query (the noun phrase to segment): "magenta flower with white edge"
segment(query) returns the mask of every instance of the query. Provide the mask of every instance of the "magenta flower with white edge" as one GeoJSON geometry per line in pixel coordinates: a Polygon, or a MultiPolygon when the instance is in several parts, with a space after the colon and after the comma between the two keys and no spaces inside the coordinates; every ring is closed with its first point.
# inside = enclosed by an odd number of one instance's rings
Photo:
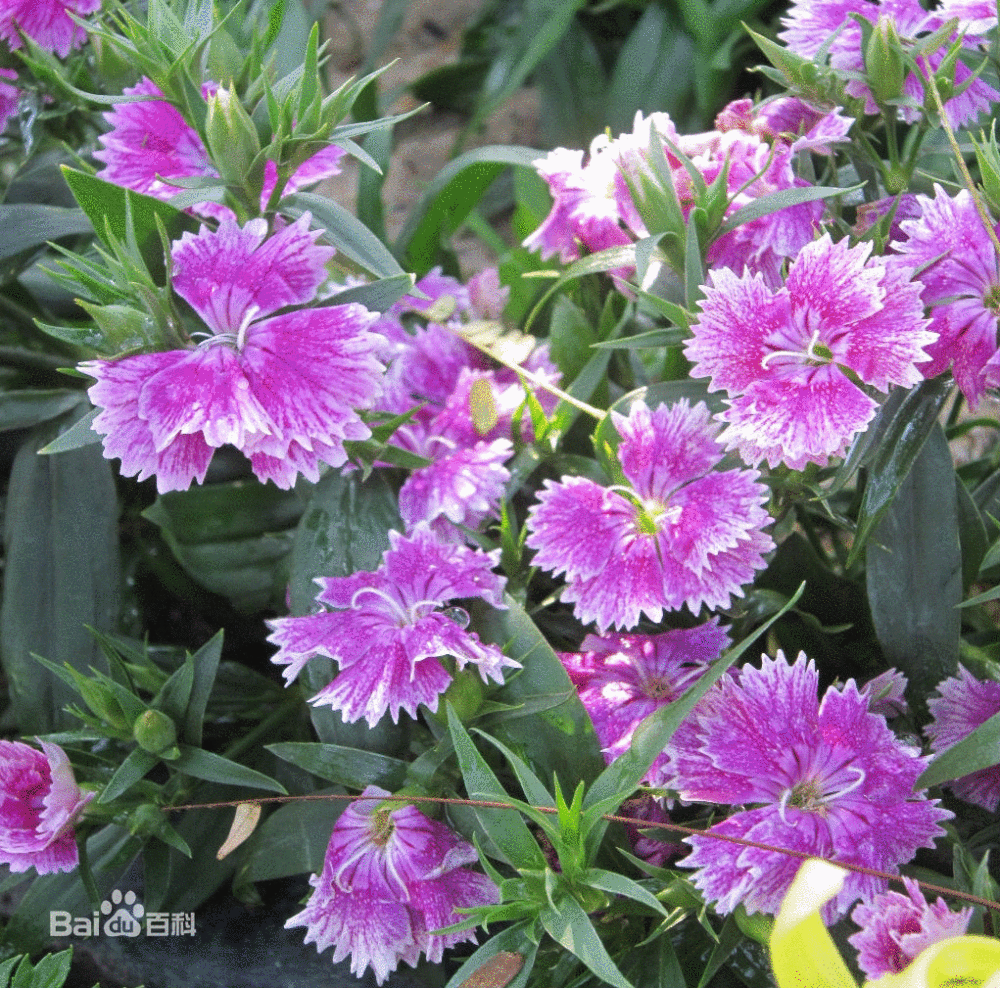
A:
{"type": "Polygon", "coordinates": [[[694,377],[709,377],[711,390],[726,390],[730,407],[719,416],[729,425],[719,438],[752,466],[765,459],[772,468],[781,462],[800,470],[809,462],[825,464],[831,456],[843,455],[852,438],[869,424],[879,406],[852,378],[885,393],[891,385],[912,386],[922,380],[917,364],[929,359],[924,349],[936,339],[923,314],[920,283],[912,282],[908,271],[870,256],[870,243],[851,247],[826,235],[804,247],[791,263],[784,285],[774,290],[758,275],[739,276],[728,270],[711,271],[700,314],[685,349],[694,377]]]}
{"type": "Polygon", "coordinates": [[[879,894],[870,902],[859,904],[851,914],[851,920],[863,929],[847,939],[858,951],[858,966],[870,980],[884,975],[901,973],[923,950],[944,939],[964,935],[973,913],[972,907],[952,912],[941,896],[932,904],[927,903],[917,882],[910,878],[903,877],[907,895],[892,890],[879,894]]]}
{"type": "Polygon", "coordinates": [[[101,8],[101,0],[1,0],[0,5],[0,37],[13,49],[19,49],[22,45],[21,32],[31,38],[39,47],[63,57],[67,56],[71,49],[80,47],[88,37],[85,29],[77,25],[70,15],[84,16],[95,13],[101,8]]]}
{"type": "Polygon", "coordinates": [[[766,564],[763,555],[775,546],[762,530],[771,520],[763,506],[769,497],[755,470],[715,470],[723,456],[707,406],[682,400],[671,406],[661,405],[652,411],[639,400],[626,417],[612,411],[612,421],[622,437],[618,452],[628,486],[604,487],[585,477],[568,477],[557,483],[548,480],[529,514],[526,544],[537,551],[532,564],[568,579],[561,599],[572,604],[580,622],[596,622],[598,629],[635,627],[643,613],[657,623],[665,610],[726,607],[766,564]]]}
{"type": "Polygon", "coordinates": [[[321,874],[309,878],[314,890],[303,911],[287,920],[284,928],[306,927],[305,944],[315,943],[319,953],[333,945],[333,963],[351,958],[351,972],[360,977],[369,966],[380,986],[402,961],[415,967],[422,952],[429,963],[440,963],[445,949],[462,942],[477,942],[474,930],[437,934],[431,932],[457,923],[465,917],[455,910],[498,903],[499,891],[488,877],[467,867],[479,861],[476,849],[444,824],[427,818],[412,805],[399,801],[378,802],[390,793],[370,785],[359,799],[349,804],[334,825],[321,874]]]}
{"type": "Polygon", "coordinates": [[[429,465],[412,471],[399,492],[399,512],[409,530],[421,522],[428,522],[435,531],[444,538],[462,538],[457,526],[476,529],[485,519],[499,517],[499,508],[510,473],[503,464],[513,454],[513,444],[508,440],[481,441],[472,446],[456,446],[444,437],[429,435],[426,454],[434,461],[429,465]]]}
{"type": "Polygon", "coordinates": [[[73,871],[79,864],[73,826],[95,794],[82,792],[76,782],[67,755],[58,745],[40,740],[41,752],[24,743],[0,740],[0,865],[7,865],[13,873],[19,873],[34,867],[38,874],[73,871]]]}
{"type": "MultiPolygon", "coordinates": [[[[185,190],[179,185],[171,184],[171,180],[219,176],[208,152],[198,134],[151,80],[144,77],[138,84],[123,91],[124,96],[149,96],[148,100],[122,102],[104,116],[111,129],[98,139],[103,146],[93,156],[105,165],[97,174],[104,180],[165,201],[185,190]]],[[[341,173],[340,162],[346,152],[341,147],[331,146],[313,155],[295,170],[284,188],[289,193],[341,173]]],[[[277,182],[277,167],[269,160],[266,164],[260,207],[264,211],[277,182]]],[[[192,208],[194,212],[219,219],[236,217],[228,207],[215,202],[203,202],[192,208]]],[[[201,88],[206,101],[218,88],[217,83],[209,82],[201,88]]]]}
{"type": "Polygon", "coordinates": [[[218,229],[186,234],[172,246],[173,288],[205,322],[192,348],[83,362],[79,369],[97,380],[87,393],[101,410],[92,427],[104,436],[104,456],[121,458],[123,475],[156,476],[159,492],[186,489],[193,480],[203,481],[213,450],[227,443],[249,456],[255,475],[289,489],[300,472],[315,482],[321,462],[338,467],[348,459],[342,443],[371,436],[356,410],[371,407],[380,390],[383,367],[374,355],[381,338],[368,330],[377,317],[357,304],[296,309],[273,316],[277,310],[310,302],[325,277],[325,265],[334,250],[315,244],[317,233],[309,230],[310,217],[306,215],[268,238],[264,219],[251,220],[243,228],[225,220],[218,229]]]}
{"type": "MultiPolygon", "coordinates": [[[[629,749],[635,729],[639,723],[656,710],[673,702],[705,672],[729,642],[728,635],[715,619],[690,629],[675,629],[652,635],[587,635],[578,653],[559,653],[560,659],[576,689],[581,702],[592,720],[605,760],[609,764],[629,749]]],[[[653,764],[649,772],[657,772],[668,756],[665,752],[653,764]]]]}
{"type": "MultiPolygon", "coordinates": [[[[973,408],[977,405],[986,387],[1000,385],[1000,360],[997,345],[997,320],[1000,313],[1000,270],[997,255],[969,192],[963,188],[953,197],[936,184],[934,198],[917,194],[915,204],[918,216],[900,222],[901,239],[892,244],[901,265],[919,271],[917,277],[923,288],[922,301],[931,308],[931,328],[939,337],[927,349],[932,361],[920,368],[926,378],[933,377],[951,368],[955,380],[973,408]]],[[[1000,235],[1000,223],[993,230],[1000,235]]]]}
{"type": "Polygon", "coordinates": [[[487,553],[441,540],[423,523],[406,536],[390,531],[390,546],[376,572],[357,572],[347,577],[319,578],[318,603],[334,608],[319,613],[275,619],[268,623],[272,633],[268,640],[280,648],[271,661],[288,667],[282,673],[289,684],[313,656],[324,655],[336,661],[341,669],[333,681],[309,701],[339,709],[346,723],[363,718],[373,727],[388,711],[396,723],[402,708],[414,718],[421,703],[435,713],[441,695],[452,682],[452,673],[439,661],[448,655],[459,669],[471,664],[477,667],[483,681],[502,683],[504,667],[521,667],[493,644],[484,644],[474,632],[466,630],[468,615],[451,602],[465,598],[479,598],[498,608],[505,607],[501,596],[506,579],[491,572],[499,561],[499,550],[487,553]]]}
{"type": "MultiPolygon", "coordinates": [[[[947,678],[936,686],[937,695],[927,701],[933,719],[925,728],[933,752],[940,752],[946,750],[965,738],[976,728],[1000,711],[1000,683],[992,680],[979,680],[960,664],[957,677],[947,678]]],[[[952,780],[945,784],[960,798],[993,812],[1000,806],[1000,765],[995,765],[952,780]]]]}
{"type": "MultiPolygon", "coordinates": [[[[802,654],[792,664],[779,652],[774,660],[763,656],[760,670],[746,664],[735,678],[724,678],[707,693],[670,742],[673,777],[665,783],[683,800],[745,807],[707,831],[893,874],[921,848],[930,847],[944,832],[939,823],[953,815],[912,787],[929,760],[898,739],[881,716],[869,712],[869,701],[850,679],[842,688],[830,686],[820,702],[817,698],[819,679],[815,665],[802,654]]],[[[799,857],[700,836],[685,838],[694,849],[681,865],[698,869],[692,881],[721,914],[729,913],[742,903],[748,912],[776,913],[800,865],[799,857]]],[[[857,898],[870,899],[886,888],[886,881],[851,871],[840,894],[823,909],[827,923],[844,913],[857,898]]]]}

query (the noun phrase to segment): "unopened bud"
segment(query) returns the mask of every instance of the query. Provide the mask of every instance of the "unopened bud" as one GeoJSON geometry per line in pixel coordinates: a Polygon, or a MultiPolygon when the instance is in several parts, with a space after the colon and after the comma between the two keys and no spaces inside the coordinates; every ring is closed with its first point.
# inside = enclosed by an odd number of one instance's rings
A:
{"type": "Polygon", "coordinates": [[[876,102],[882,106],[901,96],[906,73],[901,44],[892,19],[885,15],[880,15],[875,25],[865,50],[864,59],[869,88],[876,102]]]}
{"type": "Polygon", "coordinates": [[[221,88],[209,99],[206,123],[206,133],[209,151],[213,162],[223,180],[232,185],[245,186],[251,171],[251,165],[261,150],[260,139],[254,124],[232,87],[228,90],[221,88]]]}
{"type": "Polygon", "coordinates": [[[170,717],[161,711],[152,708],[143,712],[136,720],[133,726],[133,738],[143,750],[155,754],[161,754],[165,757],[172,757],[172,749],[176,746],[177,732],[174,722],[170,717]]]}

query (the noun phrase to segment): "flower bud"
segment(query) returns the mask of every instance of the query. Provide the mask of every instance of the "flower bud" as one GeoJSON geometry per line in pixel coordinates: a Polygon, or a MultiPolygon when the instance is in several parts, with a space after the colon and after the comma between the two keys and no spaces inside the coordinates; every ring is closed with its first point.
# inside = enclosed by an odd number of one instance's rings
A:
{"type": "Polygon", "coordinates": [[[883,105],[901,96],[906,72],[901,49],[901,44],[892,19],[885,15],[880,15],[875,25],[865,50],[864,60],[870,89],[876,102],[883,105]]]}
{"type": "Polygon", "coordinates": [[[161,711],[152,708],[143,712],[136,720],[133,726],[133,738],[143,750],[169,758],[178,756],[172,752],[176,751],[177,730],[173,720],[161,711]]]}
{"type": "Polygon", "coordinates": [[[206,136],[212,160],[223,180],[230,184],[242,187],[246,184],[251,171],[251,166],[261,149],[259,136],[253,122],[231,86],[228,90],[221,88],[209,99],[206,123],[206,136]]]}

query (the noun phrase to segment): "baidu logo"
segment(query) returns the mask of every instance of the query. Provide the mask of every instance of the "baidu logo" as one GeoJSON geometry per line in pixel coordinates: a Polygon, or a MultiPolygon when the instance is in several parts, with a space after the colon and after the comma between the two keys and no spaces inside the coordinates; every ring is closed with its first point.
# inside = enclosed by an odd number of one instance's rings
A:
{"type": "Polygon", "coordinates": [[[134,892],[114,889],[107,900],[101,902],[100,909],[89,916],[74,916],[67,911],[58,910],[49,912],[49,931],[51,937],[89,937],[102,935],[109,937],[137,937],[145,931],[145,936],[195,936],[194,913],[148,913],[134,892]]]}

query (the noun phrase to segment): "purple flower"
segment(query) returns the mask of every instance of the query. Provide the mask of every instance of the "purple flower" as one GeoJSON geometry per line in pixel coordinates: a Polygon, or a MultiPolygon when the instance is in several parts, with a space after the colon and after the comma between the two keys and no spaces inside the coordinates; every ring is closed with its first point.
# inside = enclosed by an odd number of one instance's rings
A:
{"type": "MultiPolygon", "coordinates": [[[[702,700],[670,742],[673,776],[667,783],[682,800],[751,807],[740,810],[708,831],[892,873],[944,832],[937,824],[953,815],[912,788],[928,760],[896,738],[882,717],[869,712],[867,699],[850,679],[842,689],[831,687],[817,703],[818,672],[802,653],[793,665],[779,652],[775,660],[764,656],[761,670],[745,664],[737,678],[723,678],[702,700]]],[[[741,902],[749,912],[776,913],[799,867],[798,857],[698,836],[685,839],[694,848],[683,864],[698,869],[693,881],[720,913],[730,913],[741,902]]],[[[827,922],[842,914],[858,896],[868,899],[885,889],[885,881],[851,871],[840,894],[824,910],[827,922]]]]}
{"type": "Polygon", "coordinates": [[[72,48],[81,46],[86,39],[86,31],[75,23],[70,15],[82,16],[94,13],[100,9],[102,0],[0,0],[0,37],[13,49],[20,49],[22,42],[19,31],[24,33],[43,49],[56,53],[61,57],[66,57],[72,48]]]}
{"type": "MultiPolygon", "coordinates": [[[[644,828],[641,823],[630,822],[623,824],[634,854],[655,867],[664,867],[667,862],[683,852],[683,847],[679,844],[657,839],[655,836],[643,834],[642,829],[649,829],[662,834],[667,832],[661,828],[644,828]]],[[[648,792],[624,803],[619,811],[621,815],[652,824],[661,823],[670,823],[670,818],[665,809],[662,800],[656,798],[648,792]]]]}
{"type": "MultiPolygon", "coordinates": [[[[135,86],[123,91],[126,96],[146,95],[151,99],[121,103],[103,116],[112,129],[98,139],[104,148],[95,152],[94,157],[105,165],[97,174],[102,179],[166,201],[184,190],[169,180],[202,177],[220,177],[200,137],[173,105],[165,100],[160,89],[149,78],[144,78],[135,86]]],[[[340,161],[345,153],[340,147],[331,146],[310,157],[293,173],[285,187],[285,192],[289,193],[340,173],[340,161]]],[[[277,181],[277,169],[273,161],[265,164],[265,178],[261,196],[261,211],[265,209],[277,181]]],[[[207,202],[196,205],[195,211],[206,216],[235,219],[230,209],[217,203],[207,202]]],[[[218,90],[216,83],[205,83],[201,92],[206,99],[218,90]]]]}
{"type": "Polygon", "coordinates": [[[765,564],[763,554],[774,548],[771,539],[760,530],[771,521],[763,506],[768,494],[753,470],[716,471],[722,457],[706,405],[681,402],[650,411],[641,401],[634,404],[627,418],[612,411],[612,420],[622,437],[618,452],[627,486],[604,487],[584,477],[568,477],[557,483],[548,480],[529,514],[526,544],[537,551],[533,564],[568,579],[561,599],[574,604],[580,622],[596,622],[598,629],[635,627],[643,613],[657,623],[665,609],[725,607],[765,564]]]}
{"type": "Polygon", "coordinates": [[[205,327],[193,335],[202,337],[192,348],[81,363],[80,369],[98,380],[87,392],[101,410],[92,427],[104,435],[104,456],[121,458],[123,475],[156,476],[159,492],[186,489],[193,480],[203,480],[214,449],[229,443],[249,456],[256,476],[288,489],[300,472],[315,482],[320,461],[337,467],[347,461],[343,441],[368,438],[370,431],[355,410],[372,406],[380,387],[382,366],[373,354],[381,338],[368,331],[376,317],[357,304],[298,309],[273,316],[277,310],[311,301],[325,276],[325,264],[333,250],[313,243],[317,234],[308,230],[309,215],[269,237],[264,219],[251,220],[242,228],[227,220],[217,230],[185,235],[173,245],[173,288],[202,318],[205,327]]]}
{"type": "Polygon", "coordinates": [[[873,979],[883,975],[901,973],[923,950],[944,939],[964,935],[974,910],[967,908],[954,913],[940,896],[932,906],[927,903],[916,880],[904,877],[903,881],[908,895],[891,890],[878,895],[869,903],[859,904],[851,914],[852,921],[863,929],[847,939],[858,951],[858,965],[868,978],[873,979]]]}
{"type": "Polygon", "coordinates": [[[319,602],[337,609],[305,616],[281,618],[268,622],[273,633],[268,639],[280,649],[271,661],[288,667],[282,675],[290,683],[313,655],[326,655],[341,666],[338,676],[310,700],[317,705],[328,704],[340,710],[346,723],[363,717],[373,727],[388,710],[396,723],[402,707],[414,718],[421,703],[436,712],[440,695],[449,687],[452,676],[439,659],[449,655],[459,669],[470,663],[478,667],[482,679],[503,682],[503,667],[520,667],[495,645],[482,643],[475,633],[465,630],[467,614],[448,605],[457,598],[478,598],[501,608],[504,578],[490,572],[499,561],[499,549],[489,554],[439,540],[424,523],[407,536],[389,532],[390,548],[384,554],[381,566],[375,572],[358,572],[344,578],[319,578],[319,602]]]}
{"type": "MultiPolygon", "coordinates": [[[[874,25],[881,15],[890,17],[898,35],[905,41],[938,28],[953,16],[959,17],[959,34],[963,35],[962,46],[971,51],[981,47],[977,32],[984,33],[987,22],[981,5],[964,0],[943,4],[933,12],[926,11],[917,0],[888,0],[876,3],[869,0],[795,0],[783,21],[784,29],[778,36],[792,51],[811,59],[826,45],[831,66],[846,73],[865,74],[861,28],[850,15],[859,15],[874,25]]],[[[960,59],[955,67],[955,86],[965,90],[944,103],[950,124],[956,128],[972,123],[1000,97],[1000,93],[979,77],[963,88],[973,73],[960,59]]],[[[865,113],[876,114],[878,109],[863,78],[848,78],[845,88],[849,95],[866,100],[865,113]]],[[[921,105],[924,100],[924,80],[911,72],[904,79],[903,92],[921,105]]],[[[945,52],[945,47],[918,62],[925,77],[940,66],[945,52]]],[[[901,107],[901,117],[911,123],[919,119],[920,111],[915,107],[901,107]]],[[[992,24],[996,25],[995,9],[992,24]]]]}
{"type": "MultiPolygon", "coordinates": [[[[905,219],[899,224],[903,238],[893,244],[902,266],[919,270],[918,278],[923,287],[922,301],[931,308],[931,329],[939,335],[927,349],[932,361],[920,369],[928,379],[951,368],[956,381],[972,406],[977,405],[985,387],[1000,383],[1000,361],[997,356],[997,319],[1000,312],[1000,273],[997,256],[969,192],[963,188],[953,198],[935,184],[935,198],[916,195],[917,218],[905,219]]],[[[993,229],[1000,234],[1000,224],[993,229]]]]}
{"type": "Polygon", "coordinates": [[[8,865],[12,872],[20,873],[33,866],[38,874],[74,870],[78,864],[78,854],[73,827],[84,808],[94,797],[93,793],[83,794],[77,784],[67,756],[58,745],[39,740],[43,753],[26,744],[0,740],[0,864],[8,865]]]}
{"type": "Polygon", "coordinates": [[[892,667],[868,681],[860,689],[860,693],[868,699],[870,711],[883,716],[888,719],[908,713],[908,705],[904,695],[908,683],[907,676],[892,667]]]}
{"type": "Polygon", "coordinates": [[[430,963],[440,963],[444,949],[457,943],[476,940],[473,930],[434,935],[432,931],[460,922],[464,917],[455,910],[493,904],[500,900],[497,888],[487,877],[466,867],[479,859],[474,848],[443,824],[426,818],[411,805],[394,801],[380,803],[370,797],[386,797],[390,793],[370,785],[360,799],[348,805],[334,825],[321,874],[309,878],[314,890],[304,910],[286,921],[285,928],[306,927],[305,943],[315,943],[319,952],[334,946],[333,963],[351,957],[351,972],[359,976],[370,966],[380,986],[401,961],[415,967],[422,952],[430,963]]]}
{"type": "Polygon", "coordinates": [[[753,465],[765,458],[772,467],[782,462],[801,470],[808,461],[825,464],[830,456],[843,455],[849,442],[874,416],[878,405],[853,379],[885,392],[892,385],[912,386],[922,379],[915,363],[929,359],[922,348],[937,338],[926,330],[919,284],[912,282],[907,271],[886,265],[880,258],[869,259],[870,243],[851,247],[826,235],[802,248],[790,266],[784,286],[772,290],[758,274],[739,277],[729,270],[713,271],[701,305],[702,311],[685,349],[695,377],[710,377],[712,390],[724,389],[730,397],[729,407],[720,417],[730,424],[719,438],[753,465]]]}
{"type": "MultiPolygon", "coordinates": [[[[560,657],[595,728],[605,759],[608,764],[629,749],[636,726],[646,717],[661,707],[670,704],[701,676],[729,642],[728,634],[715,619],[691,629],[676,629],[653,635],[587,635],[579,653],[560,653],[560,657]]],[[[664,752],[651,767],[650,773],[658,770],[668,756],[664,752]]]]}
{"type": "MultiPolygon", "coordinates": [[[[958,676],[947,679],[937,685],[936,690],[939,695],[928,700],[928,706],[933,719],[925,728],[932,750],[938,752],[946,750],[965,738],[976,728],[1000,711],[1000,683],[990,680],[978,680],[959,664],[958,676]]],[[[1000,764],[952,780],[947,784],[959,798],[994,812],[1000,805],[1000,764]]]]}
{"type": "Polygon", "coordinates": [[[401,517],[409,529],[426,520],[441,537],[452,538],[457,534],[454,525],[475,529],[486,519],[496,517],[510,474],[503,464],[512,455],[513,447],[509,440],[480,441],[473,446],[457,447],[444,436],[427,436],[427,456],[433,460],[431,465],[413,470],[399,491],[399,509],[401,517]]]}

